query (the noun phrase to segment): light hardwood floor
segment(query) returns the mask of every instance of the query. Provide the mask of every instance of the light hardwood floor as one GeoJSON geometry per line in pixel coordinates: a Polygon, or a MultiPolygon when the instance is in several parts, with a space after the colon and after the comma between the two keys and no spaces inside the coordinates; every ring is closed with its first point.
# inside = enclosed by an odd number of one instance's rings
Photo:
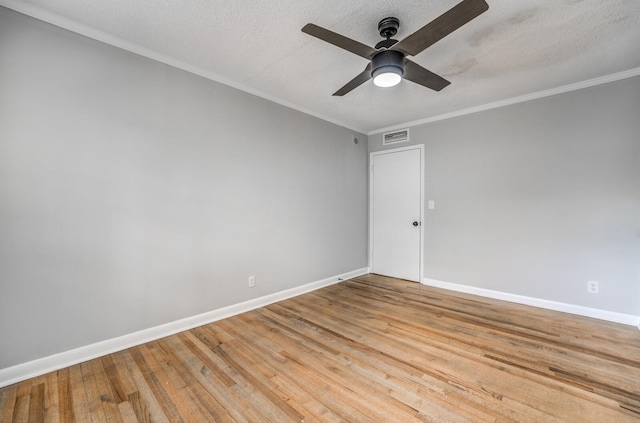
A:
{"type": "Polygon", "coordinates": [[[509,422],[640,422],[640,333],[637,328],[440,290],[405,281],[373,275],[366,275],[276,304],[0,389],[0,422],[153,422],[509,422]]]}

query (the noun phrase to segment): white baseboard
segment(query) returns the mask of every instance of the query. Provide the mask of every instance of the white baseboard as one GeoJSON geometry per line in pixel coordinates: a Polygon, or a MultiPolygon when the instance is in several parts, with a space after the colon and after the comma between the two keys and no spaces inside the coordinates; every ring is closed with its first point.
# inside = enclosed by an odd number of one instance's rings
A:
{"type": "Polygon", "coordinates": [[[115,352],[158,339],[239,314],[338,283],[342,281],[369,273],[369,268],[363,268],[261,297],[208,312],[103,341],[6,368],[0,370],[0,388],[37,376],[115,352]]]}
{"type": "Polygon", "coordinates": [[[465,285],[424,278],[423,284],[439,288],[500,300],[552,310],[618,323],[635,326],[640,325],[640,316],[620,313],[554,301],[524,296],[481,288],[465,285]]]}

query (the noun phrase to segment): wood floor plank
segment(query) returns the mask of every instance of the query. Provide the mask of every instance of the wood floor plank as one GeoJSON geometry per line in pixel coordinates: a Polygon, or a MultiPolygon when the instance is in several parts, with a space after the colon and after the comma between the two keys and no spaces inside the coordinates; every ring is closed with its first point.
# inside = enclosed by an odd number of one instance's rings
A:
{"type": "Polygon", "coordinates": [[[102,368],[111,388],[112,394],[112,400],[117,404],[122,402],[127,401],[127,394],[125,391],[116,367],[114,363],[111,354],[103,357],[99,358],[102,368]]]}
{"type": "Polygon", "coordinates": [[[141,399],[139,390],[128,395],[128,400],[118,405],[124,418],[129,418],[132,411],[135,416],[135,421],[142,423],[148,423],[154,421],[160,421],[152,418],[148,408],[145,403],[141,399]]]}
{"type": "Polygon", "coordinates": [[[122,421],[120,411],[117,406],[121,402],[118,397],[118,396],[109,382],[109,380],[106,375],[100,359],[90,360],[92,374],[94,375],[95,384],[100,400],[100,404],[108,422],[118,423],[122,421]]]}
{"type": "Polygon", "coordinates": [[[78,422],[92,416],[88,408],[88,404],[86,395],[80,363],[69,368],[72,400],[71,402],[73,405],[73,414],[78,422]]]}
{"type": "Polygon", "coordinates": [[[17,397],[18,384],[14,384],[0,390],[0,422],[9,422],[13,421],[13,416],[15,405],[17,397]]]}
{"type": "Polygon", "coordinates": [[[59,406],[60,402],[58,394],[58,371],[54,371],[40,377],[45,386],[45,414],[44,423],[60,423],[60,413],[59,406]]]}
{"type": "Polygon", "coordinates": [[[148,363],[142,353],[146,349],[146,345],[142,345],[129,350],[132,357],[141,373],[155,400],[162,409],[162,413],[169,422],[176,423],[184,423],[184,421],[171,397],[164,387],[166,383],[159,378],[154,371],[154,367],[148,363]]]}
{"type": "Polygon", "coordinates": [[[40,383],[36,385],[33,385],[31,389],[29,409],[29,414],[28,423],[44,423],[45,413],[45,383],[40,383]]]}
{"type": "Polygon", "coordinates": [[[365,275],[252,311],[0,389],[0,422],[177,422],[268,423],[411,422],[626,423],[640,422],[640,334],[637,328],[448,291],[376,275],[365,275]]]}
{"type": "Polygon", "coordinates": [[[179,337],[174,337],[172,342],[166,339],[159,340],[158,344],[165,352],[167,364],[173,368],[177,374],[185,383],[190,396],[206,414],[209,421],[225,423],[232,423],[233,419],[224,407],[200,382],[194,374],[199,370],[188,367],[189,359],[181,360],[173,348],[180,348],[180,341],[179,337]]]}
{"type": "Polygon", "coordinates": [[[156,376],[163,395],[163,400],[169,403],[174,418],[178,421],[198,421],[196,420],[206,421],[206,419],[197,405],[191,403],[187,397],[187,394],[183,391],[186,386],[185,382],[170,367],[165,360],[163,351],[159,347],[156,341],[135,348],[144,352],[144,358],[148,364],[152,374],[156,376]]]}
{"type": "Polygon", "coordinates": [[[193,376],[203,388],[219,402],[220,406],[224,408],[235,422],[242,423],[263,421],[263,417],[256,410],[254,405],[249,397],[244,395],[233,387],[237,385],[224,371],[215,354],[199,342],[197,337],[189,332],[180,334],[179,339],[167,340],[175,342],[174,348],[177,358],[183,361],[193,369],[193,376]]]}
{"type": "Polygon", "coordinates": [[[112,358],[116,367],[123,376],[121,380],[123,387],[127,395],[127,399],[130,403],[139,422],[152,422],[166,423],[169,421],[151,388],[131,355],[131,349],[112,354],[112,358]]]}
{"type": "Polygon", "coordinates": [[[121,416],[121,420],[128,423],[139,423],[140,421],[137,416],[130,401],[124,401],[117,404],[121,416]]]}
{"type": "Polygon", "coordinates": [[[97,385],[96,376],[93,369],[93,365],[94,361],[87,361],[79,365],[82,376],[82,387],[83,385],[86,401],[86,405],[90,416],[97,421],[103,422],[107,422],[107,415],[103,407],[101,395],[97,385]]]}
{"type": "Polygon", "coordinates": [[[23,383],[19,384],[16,394],[16,398],[14,406],[13,415],[13,422],[28,422],[30,407],[31,395],[31,391],[33,384],[34,380],[30,380],[23,383]]]}

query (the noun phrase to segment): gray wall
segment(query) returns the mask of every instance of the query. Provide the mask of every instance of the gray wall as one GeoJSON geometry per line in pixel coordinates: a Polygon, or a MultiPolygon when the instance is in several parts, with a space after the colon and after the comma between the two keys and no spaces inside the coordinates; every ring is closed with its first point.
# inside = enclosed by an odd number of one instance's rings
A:
{"type": "MultiPolygon", "coordinates": [[[[411,142],[425,144],[426,177],[426,200],[435,200],[436,210],[426,210],[424,263],[426,278],[640,316],[640,77],[411,128],[411,142]],[[587,294],[588,280],[600,281],[600,294],[587,294]]],[[[382,151],[382,135],[369,136],[370,151],[382,151]]]]}
{"type": "Polygon", "coordinates": [[[365,136],[236,90],[77,35],[0,7],[0,369],[16,364],[251,299],[367,266],[367,153],[365,136]],[[258,286],[248,289],[247,277],[255,274],[258,286]],[[362,141],[353,145],[354,134],[362,141]]]}

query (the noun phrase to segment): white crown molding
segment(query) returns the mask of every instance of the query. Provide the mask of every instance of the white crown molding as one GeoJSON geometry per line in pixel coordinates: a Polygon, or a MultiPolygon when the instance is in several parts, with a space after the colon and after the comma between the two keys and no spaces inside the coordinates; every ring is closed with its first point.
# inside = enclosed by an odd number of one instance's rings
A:
{"type": "Polygon", "coordinates": [[[0,388],[34,377],[89,360],[171,335],[275,303],[290,298],[297,296],[359,276],[369,273],[369,268],[362,268],[347,273],[317,281],[222,308],[139,331],[56,354],[24,363],[0,370],[0,388]]]}
{"type": "Polygon", "coordinates": [[[81,35],[153,60],[225,85],[283,106],[365,135],[367,130],[355,127],[347,123],[331,118],[265,93],[215,73],[168,56],[155,51],[127,41],[108,33],[90,27],[28,3],[18,0],[0,0],[0,6],[4,6],[15,11],[31,17],[51,24],[81,35]]]}
{"type": "Polygon", "coordinates": [[[381,128],[368,132],[368,136],[425,124],[448,119],[485,111],[525,102],[587,88],[634,77],[640,76],[640,67],[625,71],[563,86],[506,99],[486,104],[439,115],[381,128]]]}
{"type": "Polygon", "coordinates": [[[628,325],[636,326],[640,325],[640,316],[615,312],[548,300],[524,296],[465,285],[424,278],[422,284],[452,291],[475,295],[525,305],[583,316],[628,325]]]}

